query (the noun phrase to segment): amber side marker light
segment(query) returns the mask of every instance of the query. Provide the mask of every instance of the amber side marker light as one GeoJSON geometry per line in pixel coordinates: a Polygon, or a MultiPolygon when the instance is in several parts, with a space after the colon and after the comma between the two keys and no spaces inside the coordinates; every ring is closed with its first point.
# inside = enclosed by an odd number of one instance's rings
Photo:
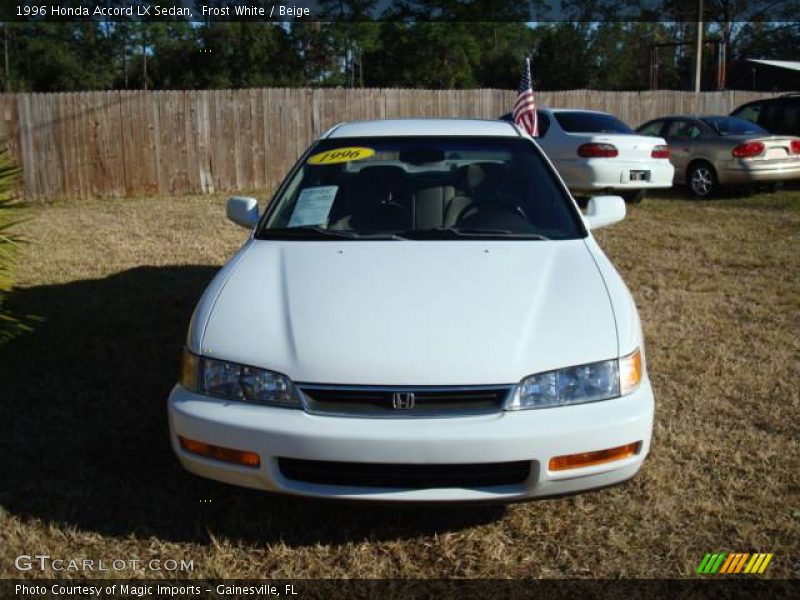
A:
{"type": "Polygon", "coordinates": [[[225,462],[237,464],[249,467],[260,467],[260,458],[258,454],[254,452],[237,450],[213,445],[198,441],[178,436],[182,448],[188,452],[202,456],[225,462]]]}
{"type": "Polygon", "coordinates": [[[641,446],[641,442],[637,442],[626,445],[597,451],[554,457],[549,460],[549,471],[559,471],[601,464],[623,459],[637,454],[641,446]]]}

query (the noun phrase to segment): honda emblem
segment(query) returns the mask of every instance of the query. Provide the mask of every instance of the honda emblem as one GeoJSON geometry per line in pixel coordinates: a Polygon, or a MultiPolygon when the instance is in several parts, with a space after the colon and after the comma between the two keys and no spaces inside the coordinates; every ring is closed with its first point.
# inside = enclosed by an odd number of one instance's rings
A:
{"type": "Polygon", "coordinates": [[[392,405],[395,410],[409,410],[415,408],[415,394],[411,392],[394,392],[392,398],[392,405]]]}

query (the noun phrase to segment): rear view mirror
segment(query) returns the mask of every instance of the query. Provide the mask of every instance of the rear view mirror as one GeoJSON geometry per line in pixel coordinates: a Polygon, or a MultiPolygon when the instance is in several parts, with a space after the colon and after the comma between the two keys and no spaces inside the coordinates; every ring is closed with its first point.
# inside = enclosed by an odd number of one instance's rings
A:
{"type": "Polygon", "coordinates": [[[258,222],[259,217],[258,204],[256,199],[251,197],[230,197],[227,203],[226,212],[227,218],[237,224],[252,230],[258,222]]]}
{"type": "Polygon", "coordinates": [[[624,219],[626,214],[626,206],[624,200],[618,196],[596,196],[589,199],[584,219],[589,229],[598,229],[618,222],[624,219]]]}
{"type": "Polygon", "coordinates": [[[399,161],[415,165],[421,165],[431,163],[436,163],[445,160],[445,151],[434,148],[410,148],[400,151],[399,156],[399,161]]]}

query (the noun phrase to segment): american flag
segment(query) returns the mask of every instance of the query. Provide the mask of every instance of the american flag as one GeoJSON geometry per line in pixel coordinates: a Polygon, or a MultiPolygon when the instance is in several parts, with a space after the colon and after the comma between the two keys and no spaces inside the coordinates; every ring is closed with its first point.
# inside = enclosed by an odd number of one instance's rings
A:
{"type": "Polygon", "coordinates": [[[513,119],[515,123],[522,126],[533,137],[538,137],[538,121],[534,96],[532,86],[530,64],[530,59],[526,57],[525,66],[518,90],[518,96],[513,108],[513,119]]]}

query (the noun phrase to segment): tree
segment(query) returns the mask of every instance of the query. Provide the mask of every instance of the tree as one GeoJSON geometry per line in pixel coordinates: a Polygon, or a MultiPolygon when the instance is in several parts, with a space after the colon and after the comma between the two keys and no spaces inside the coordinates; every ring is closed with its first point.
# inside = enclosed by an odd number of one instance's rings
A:
{"type": "Polygon", "coordinates": [[[541,35],[534,53],[534,68],[532,74],[537,89],[548,90],[573,89],[588,87],[591,69],[588,48],[588,25],[584,23],[557,23],[541,27],[541,35]]]}
{"type": "Polygon", "coordinates": [[[321,85],[337,80],[341,69],[335,41],[331,36],[330,24],[315,22],[293,24],[290,34],[294,51],[301,61],[300,73],[306,85],[321,85]]]}
{"type": "MultiPolygon", "coordinates": [[[[649,75],[652,44],[674,41],[673,33],[664,24],[656,22],[607,22],[601,24],[594,29],[591,35],[589,55],[592,62],[592,70],[590,84],[592,88],[610,90],[640,90],[649,88],[649,75]]],[[[674,48],[661,48],[658,53],[658,82],[660,88],[680,88],[680,80],[674,48]]]]}
{"type": "Polygon", "coordinates": [[[476,78],[480,86],[501,89],[515,89],[518,85],[520,80],[523,61],[525,57],[530,57],[537,41],[537,31],[523,23],[508,22],[500,23],[476,23],[472,25],[480,47],[480,59],[476,67],[476,78]]]}
{"type": "Polygon", "coordinates": [[[408,87],[440,89],[477,87],[479,83],[475,72],[480,59],[480,47],[470,23],[432,22],[419,23],[385,22],[381,24],[379,49],[365,55],[365,62],[373,66],[365,77],[366,85],[378,87],[408,87]]]}
{"type": "Polygon", "coordinates": [[[338,68],[334,68],[327,78],[327,83],[345,85],[352,87],[364,85],[364,55],[377,49],[379,28],[375,21],[370,20],[376,10],[377,0],[320,0],[321,18],[329,21],[325,26],[325,35],[332,51],[339,57],[338,68]]]}
{"type": "Polygon", "coordinates": [[[113,86],[112,47],[110,40],[95,23],[81,22],[66,23],[24,22],[25,23],[6,23],[6,30],[9,34],[9,67],[13,75],[14,91],[74,91],[84,89],[107,89],[113,86]]]}

